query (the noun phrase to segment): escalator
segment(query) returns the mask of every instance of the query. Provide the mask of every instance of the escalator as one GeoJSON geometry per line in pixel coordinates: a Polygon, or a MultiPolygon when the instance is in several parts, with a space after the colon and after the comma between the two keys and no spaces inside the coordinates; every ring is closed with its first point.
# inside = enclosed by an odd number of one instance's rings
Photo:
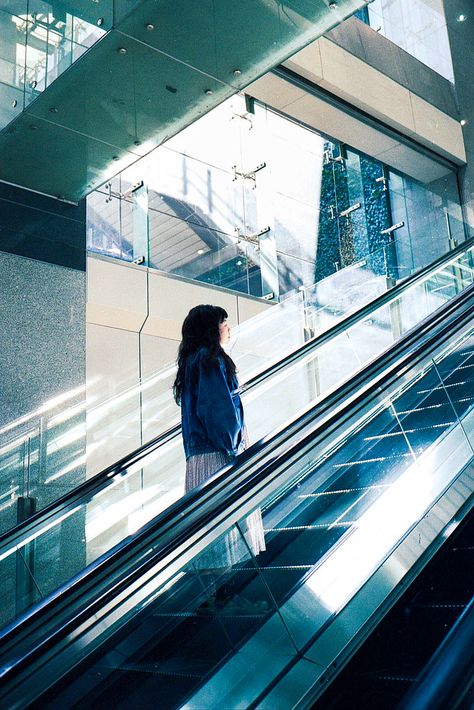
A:
{"type": "MultiPolygon", "coordinates": [[[[344,710],[355,707],[374,708],[383,707],[389,710],[397,708],[422,672],[425,666],[474,598],[474,580],[472,573],[474,566],[474,512],[472,508],[466,516],[386,616],[314,706],[314,710],[344,710]]],[[[445,699],[441,697],[437,703],[432,696],[427,707],[433,710],[448,707],[445,699]]],[[[469,694],[469,677],[465,675],[462,682],[469,694]]],[[[461,707],[471,707],[474,697],[471,689],[470,703],[461,707]]],[[[470,670],[471,682],[474,677],[472,664],[470,670]]],[[[406,705],[413,710],[417,705],[406,705]]]]}
{"type": "Polygon", "coordinates": [[[235,465],[193,491],[115,546],[48,598],[24,614],[1,634],[2,700],[5,707],[80,708],[96,703],[126,707],[200,708],[247,707],[311,707],[341,664],[345,663],[376,624],[450,534],[454,522],[466,516],[473,503],[474,369],[473,287],[468,287],[347,381],[246,452],[235,465]],[[255,557],[252,553],[245,521],[257,507],[262,511],[267,549],[255,557]],[[231,569],[211,569],[208,562],[231,538],[236,557],[231,569]]]}
{"type": "MultiPolygon", "coordinates": [[[[179,427],[175,426],[146,445],[100,473],[15,528],[0,537],[0,573],[5,581],[0,592],[0,628],[5,626],[97,560],[180,497],[184,488],[184,463],[179,427]]],[[[244,386],[243,399],[253,442],[265,438],[297,416],[303,409],[321,402],[343,382],[382,352],[401,334],[407,331],[474,281],[473,262],[474,247],[471,240],[345,318],[250,379],[244,386]]]]}

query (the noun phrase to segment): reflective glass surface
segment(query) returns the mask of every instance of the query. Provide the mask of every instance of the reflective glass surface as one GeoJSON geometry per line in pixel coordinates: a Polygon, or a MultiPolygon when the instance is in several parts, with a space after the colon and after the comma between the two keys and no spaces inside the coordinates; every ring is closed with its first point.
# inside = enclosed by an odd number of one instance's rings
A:
{"type": "Polygon", "coordinates": [[[359,18],[422,62],[449,80],[453,82],[453,69],[446,22],[442,0],[398,0],[397,4],[389,0],[373,0],[364,11],[358,13],[359,18]]]}
{"type": "MultiPolygon", "coordinates": [[[[470,265],[473,247],[381,307],[372,311],[368,315],[257,386],[242,395],[251,444],[288,423],[389,347],[399,337],[472,282],[474,275],[470,265]]],[[[38,531],[35,544],[39,548],[29,575],[36,579],[36,568],[43,570],[41,549],[50,550],[52,538],[63,552],[45,553],[48,559],[48,573],[31,589],[30,604],[34,602],[39,588],[44,595],[70,577],[71,565],[76,571],[91,562],[149,521],[183,495],[185,466],[181,440],[179,434],[118,475],[111,478],[101,490],[82,503],[67,516],[38,531]],[[68,565],[61,565],[62,554],[68,555],[68,565]],[[71,524],[70,516],[75,516],[78,525],[71,524]]],[[[242,359],[243,371],[252,374],[268,365],[279,349],[281,355],[295,348],[290,324],[284,331],[286,338],[275,339],[279,323],[294,323],[294,315],[301,313],[301,299],[266,314],[242,327],[242,339],[237,335],[235,356],[242,359]],[[262,334],[265,318],[269,318],[267,333],[270,341],[255,337],[255,330],[262,334]]],[[[169,389],[175,372],[169,367],[143,384],[153,395],[147,399],[147,435],[167,428],[178,414],[169,389]]],[[[116,406],[122,407],[122,418],[115,419],[116,437],[126,431],[130,414],[123,405],[132,390],[120,396],[118,405],[113,400],[100,405],[92,412],[98,422],[96,443],[100,446],[100,413],[116,406]]],[[[80,431],[67,429],[67,412],[53,420],[51,445],[56,455],[61,457],[62,426],[66,426],[65,437],[80,436],[80,431]]],[[[46,480],[59,479],[76,462],[61,461],[59,471],[53,467],[46,480]]],[[[13,613],[16,603],[4,601],[5,614],[13,613]]],[[[8,565],[14,550],[6,551],[3,564],[8,565]]],[[[432,378],[422,390],[432,387],[438,397],[442,392],[432,386],[432,378]]],[[[12,454],[9,449],[5,454],[6,466],[12,454]]],[[[12,464],[18,468],[18,453],[12,464]]],[[[402,405],[400,418],[408,406],[402,405]]],[[[453,423],[452,418],[446,420],[448,427],[453,423]]],[[[391,436],[388,443],[396,442],[391,436]]]]}
{"type": "Polygon", "coordinates": [[[250,104],[241,96],[234,96],[119,175],[117,188],[110,182],[88,197],[89,250],[128,260],[136,253],[145,257],[141,263],[177,275],[256,296],[283,297],[302,286],[308,286],[368,258],[375,268],[375,255],[387,251],[376,268],[378,275],[387,277],[391,284],[430,262],[465,238],[455,174],[451,173],[426,184],[397,173],[379,161],[328,139],[256,103],[250,104]],[[125,185],[144,183],[143,210],[148,216],[148,227],[142,226],[135,234],[132,221],[122,222],[121,212],[129,210],[136,197],[125,185]],[[148,229],[148,255],[141,235],[148,229]]]}
{"type": "Polygon", "coordinates": [[[16,2],[3,2],[0,7],[1,46],[0,67],[0,91],[4,108],[1,116],[2,128],[17,116],[33,100],[50,85],[112,26],[112,0],[101,2],[100,8],[82,3],[70,4],[45,2],[41,0],[20,0],[16,2]]]}
{"type": "MultiPolygon", "coordinates": [[[[473,327],[468,327],[403,383],[392,386],[377,403],[366,404],[344,434],[300,451],[296,445],[293,462],[286,462],[277,487],[272,484],[272,492],[257,495],[259,505],[236,522],[231,522],[209,542],[192,543],[182,562],[172,571],[149,576],[138,593],[131,590],[115,635],[104,634],[104,643],[78,668],[61,680],[44,699],[47,708],[65,707],[74,697],[117,702],[119,707],[151,702],[158,689],[167,708],[245,707],[258,700],[280,674],[291,668],[298,652],[311,660],[313,652],[306,647],[345,607],[449,486],[454,485],[464,466],[472,460],[472,409],[474,401],[471,373],[463,410],[455,411],[448,390],[463,387],[473,355],[473,327]],[[255,663],[264,655],[266,663],[255,663]]],[[[407,572],[418,556],[413,549],[404,561],[407,572]]],[[[457,501],[460,507],[473,491],[466,489],[457,501]]],[[[339,632],[337,644],[344,645],[348,639],[339,632]]]]}
{"type": "Polygon", "coordinates": [[[0,58],[1,127],[8,126],[8,133],[0,133],[0,149],[9,151],[9,159],[1,165],[0,178],[18,185],[73,201],[80,199],[140,156],[144,155],[218,104],[315,39],[364,4],[364,0],[341,0],[333,10],[322,0],[309,4],[304,0],[294,0],[284,9],[277,0],[259,0],[249,4],[204,1],[198,8],[189,3],[117,0],[88,3],[62,3],[28,2],[4,3],[0,8],[0,26],[4,40],[0,58]],[[63,170],[47,175],[42,164],[25,165],[21,159],[29,136],[30,123],[43,118],[45,134],[40,145],[57,142],[63,170]],[[82,159],[76,161],[70,151],[71,132],[81,135],[83,143],[82,159]],[[97,143],[105,143],[111,150],[110,157],[95,150],[97,143]],[[15,142],[10,141],[10,132],[15,133],[15,142]]]}

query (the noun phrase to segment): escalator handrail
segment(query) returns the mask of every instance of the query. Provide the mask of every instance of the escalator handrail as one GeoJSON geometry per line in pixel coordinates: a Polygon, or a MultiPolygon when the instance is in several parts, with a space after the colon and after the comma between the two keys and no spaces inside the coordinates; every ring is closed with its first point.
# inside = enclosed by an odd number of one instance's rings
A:
{"type": "MultiPolygon", "coordinates": [[[[0,535],[0,559],[8,554],[12,546],[22,545],[30,537],[35,535],[35,530],[43,525],[54,525],[54,521],[76,507],[80,501],[94,495],[109,483],[111,478],[124,473],[128,468],[170,441],[180,434],[181,426],[177,423],[164,432],[120,459],[119,461],[105,468],[26,520],[0,535]]],[[[326,331],[309,340],[286,356],[251,378],[240,387],[243,393],[255,387],[339,335],[351,326],[398,297],[412,286],[428,277],[430,273],[434,272],[474,246],[474,237],[465,241],[427,266],[403,280],[394,287],[380,295],[372,301],[355,310],[326,331]]]]}
{"type": "Polygon", "coordinates": [[[457,707],[458,703],[469,689],[469,684],[473,684],[474,654],[474,596],[446,637],[421,672],[419,676],[398,707],[398,710],[440,710],[457,707]]]}
{"type": "Polygon", "coordinates": [[[0,650],[0,659],[4,669],[0,677],[17,677],[17,672],[29,667],[32,662],[70,633],[79,624],[98,612],[158,564],[163,563],[163,569],[170,564],[170,556],[196,532],[216,534],[211,528],[217,517],[232,509],[229,524],[247,514],[241,505],[256,505],[248,502],[249,494],[262,489],[272,475],[281,476],[288,464],[307,447],[314,447],[346,426],[348,420],[375,398],[380,397],[383,390],[407,376],[413,368],[428,360],[433,352],[459,328],[470,322],[473,310],[474,285],[472,285],[410,332],[350,380],[332,393],[321,403],[312,407],[288,426],[253,446],[241,456],[236,464],[225,469],[231,475],[216,476],[189,493],[78,574],[75,578],[30,609],[0,632],[0,646],[8,656],[5,664],[0,650]],[[20,652],[18,641],[26,643],[27,648],[20,652]],[[38,629],[44,638],[34,641],[38,629]],[[21,654],[12,659],[7,653],[21,654]]]}

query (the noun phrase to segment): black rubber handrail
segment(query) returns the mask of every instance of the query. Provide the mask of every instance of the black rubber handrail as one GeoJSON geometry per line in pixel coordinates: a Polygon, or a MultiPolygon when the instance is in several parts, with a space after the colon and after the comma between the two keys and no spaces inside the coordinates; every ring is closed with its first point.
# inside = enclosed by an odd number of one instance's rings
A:
{"type": "Polygon", "coordinates": [[[459,703],[465,696],[474,682],[474,596],[470,602],[448,634],[422,671],[420,675],[398,706],[398,710],[444,710],[457,707],[459,703]]]}
{"type": "MultiPolygon", "coordinates": [[[[9,547],[20,545],[27,539],[42,525],[49,525],[75,507],[83,500],[87,500],[107,485],[112,477],[125,473],[127,468],[179,435],[181,430],[180,424],[176,424],[147,443],[142,445],[113,464],[96,474],[26,520],[0,535],[0,556],[8,552],[9,547]]],[[[243,392],[253,388],[342,333],[352,325],[368,316],[374,311],[400,296],[404,292],[426,277],[474,246],[474,236],[437,259],[429,265],[403,280],[394,287],[375,298],[373,301],[354,311],[323,333],[306,342],[291,353],[248,380],[241,388],[243,392]]]]}
{"type": "MultiPolygon", "coordinates": [[[[347,424],[368,402],[380,397],[382,390],[398,381],[431,355],[450,335],[470,323],[473,311],[474,286],[471,286],[406,335],[354,377],[331,394],[320,404],[311,408],[285,429],[253,446],[235,465],[227,467],[227,475],[213,478],[178,501],[136,533],[120,543],[63,587],[14,622],[0,634],[2,649],[0,660],[4,669],[0,676],[5,683],[11,679],[14,686],[25,671],[29,672],[44,653],[65,644],[72,632],[137,582],[153,567],[168,557],[193,535],[211,529],[216,516],[226,512],[248,494],[269,483],[273,475],[280,476],[287,466],[306,450],[313,449],[347,424]]],[[[241,516],[241,511],[236,509],[232,515],[241,516]]]]}

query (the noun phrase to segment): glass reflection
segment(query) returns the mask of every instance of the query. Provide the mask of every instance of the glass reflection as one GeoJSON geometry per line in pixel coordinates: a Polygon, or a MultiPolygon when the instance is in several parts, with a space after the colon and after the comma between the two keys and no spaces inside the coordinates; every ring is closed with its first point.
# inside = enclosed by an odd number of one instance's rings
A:
{"type": "Polygon", "coordinates": [[[111,2],[107,3],[100,11],[93,8],[75,8],[76,14],[70,13],[62,3],[33,2],[19,1],[5,4],[0,11],[0,34],[2,38],[0,53],[0,76],[3,108],[0,112],[1,127],[7,125],[28,104],[86,51],[93,44],[103,35],[111,20],[111,2]]]}
{"type": "Polygon", "coordinates": [[[425,185],[398,173],[377,160],[324,137],[260,105],[247,103],[243,96],[233,97],[88,197],[89,249],[131,261],[144,254],[142,263],[164,271],[258,297],[272,294],[276,299],[369,259],[374,273],[386,277],[387,288],[445,252],[465,237],[455,175],[450,173],[425,185]],[[149,221],[136,231],[134,215],[137,207],[134,185],[143,183],[145,196],[140,208],[149,221]],[[148,252],[143,243],[144,233],[149,232],[148,252]]]}
{"type": "Polygon", "coordinates": [[[357,12],[357,17],[416,58],[449,80],[454,81],[451,55],[445,15],[442,0],[399,0],[395,3],[390,0],[373,0],[367,7],[357,12]]]}

